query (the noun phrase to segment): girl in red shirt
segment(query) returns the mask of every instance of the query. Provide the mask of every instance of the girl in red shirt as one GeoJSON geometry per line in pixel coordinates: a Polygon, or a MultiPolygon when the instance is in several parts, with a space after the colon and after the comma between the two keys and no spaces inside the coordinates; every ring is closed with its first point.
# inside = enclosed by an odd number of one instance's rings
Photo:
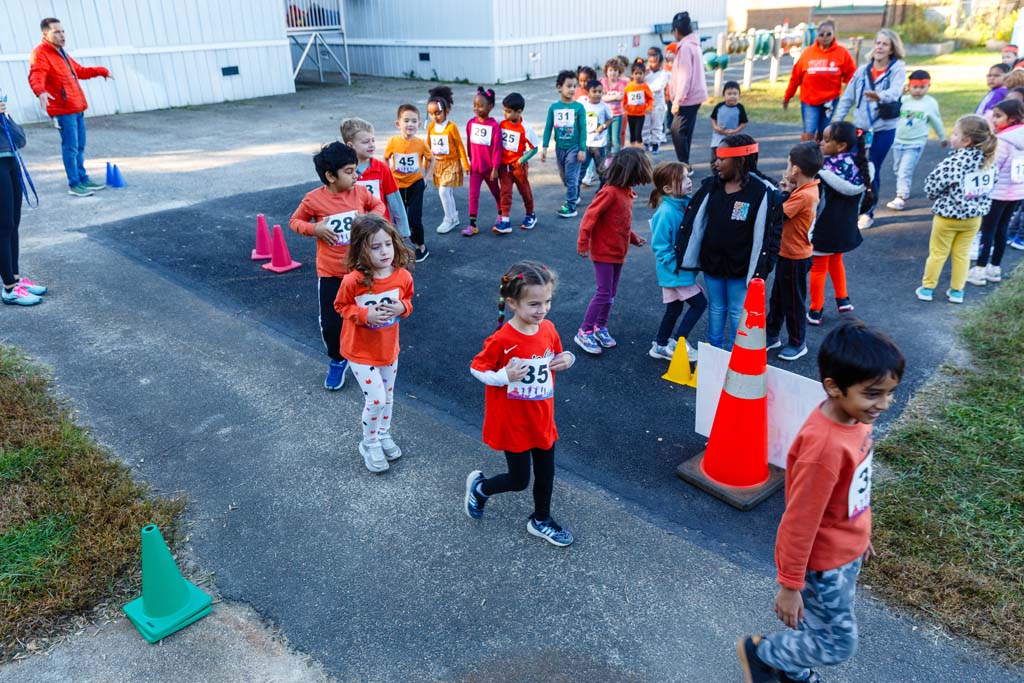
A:
{"type": "Polygon", "coordinates": [[[523,261],[512,266],[501,279],[498,328],[484,343],[483,349],[472,361],[470,373],[486,385],[483,441],[492,448],[505,451],[508,472],[488,479],[478,469],[467,475],[464,507],[470,518],[480,519],[489,496],[499,493],[525,490],[529,484],[531,461],[534,469],[534,511],[527,523],[527,532],[560,547],[573,543],[573,534],[551,519],[550,506],[554,475],[554,444],[558,437],[554,419],[554,374],[570,368],[576,359],[572,353],[563,351],[559,336],[553,324],[546,319],[557,279],[555,273],[539,262],[523,261]],[[506,307],[512,310],[514,316],[505,324],[506,307]]]}
{"type": "Polygon", "coordinates": [[[411,255],[397,230],[382,216],[370,214],[356,217],[352,224],[349,249],[347,257],[349,272],[343,279],[334,303],[335,308],[346,322],[341,333],[341,352],[364,394],[364,407],[362,415],[363,438],[358,447],[368,471],[378,473],[389,469],[389,462],[398,459],[402,453],[390,434],[394,389],[399,351],[399,333],[398,320],[411,314],[414,290],[412,278],[407,268],[411,255]]]}

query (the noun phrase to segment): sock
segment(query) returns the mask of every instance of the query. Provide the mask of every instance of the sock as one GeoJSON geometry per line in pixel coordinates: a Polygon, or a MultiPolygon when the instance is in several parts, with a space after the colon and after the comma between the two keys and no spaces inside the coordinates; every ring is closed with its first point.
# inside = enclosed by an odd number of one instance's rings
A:
{"type": "Polygon", "coordinates": [[[506,223],[510,221],[510,217],[508,216],[500,216],[499,220],[503,223],[506,223]]]}
{"type": "Polygon", "coordinates": [[[477,223],[477,219],[476,215],[470,215],[469,224],[472,227],[476,227],[477,223]]]}

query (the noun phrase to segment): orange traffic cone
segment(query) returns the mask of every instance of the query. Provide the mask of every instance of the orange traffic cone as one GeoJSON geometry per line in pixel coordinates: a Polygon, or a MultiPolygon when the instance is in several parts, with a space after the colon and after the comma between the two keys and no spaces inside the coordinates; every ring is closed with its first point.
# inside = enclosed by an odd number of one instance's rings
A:
{"type": "Polygon", "coordinates": [[[741,323],[737,332],[726,377],[717,408],[707,448],[695,458],[686,461],[677,468],[677,475],[702,489],[742,510],[750,509],[766,498],[784,483],[784,472],[779,468],[769,466],[767,452],[767,362],[765,320],[765,282],[756,277],[749,284],[741,323]]]}
{"type": "Polygon", "coordinates": [[[302,263],[292,260],[280,225],[273,225],[273,232],[272,258],[271,262],[263,265],[262,268],[278,273],[283,273],[300,267],[302,263]]]}
{"type": "Polygon", "coordinates": [[[267,222],[263,213],[257,215],[256,236],[256,248],[251,251],[251,260],[264,260],[272,258],[271,237],[267,222]]]}

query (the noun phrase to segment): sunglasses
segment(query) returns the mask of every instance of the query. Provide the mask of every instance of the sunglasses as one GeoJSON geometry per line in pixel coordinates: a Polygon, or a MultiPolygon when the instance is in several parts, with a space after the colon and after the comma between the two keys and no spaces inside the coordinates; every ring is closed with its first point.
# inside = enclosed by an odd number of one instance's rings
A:
{"type": "Polygon", "coordinates": [[[831,32],[825,31],[823,32],[819,32],[818,35],[822,37],[830,37],[834,34],[831,32]]]}

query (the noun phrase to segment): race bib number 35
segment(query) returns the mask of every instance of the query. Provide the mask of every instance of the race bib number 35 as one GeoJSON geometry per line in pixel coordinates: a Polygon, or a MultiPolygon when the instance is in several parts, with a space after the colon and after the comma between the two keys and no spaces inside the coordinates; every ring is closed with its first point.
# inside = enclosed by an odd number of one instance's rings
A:
{"type": "Polygon", "coordinates": [[[987,197],[991,194],[994,188],[996,179],[995,168],[989,168],[966,175],[963,181],[964,189],[964,195],[966,199],[982,198],[987,197]]]}
{"type": "Polygon", "coordinates": [[[870,507],[873,451],[859,464],[853,475],[848,495],[848,518],[854,519],[870,507]]]}
{"type": "Polygon", "coordinates": [[[336,247],[350,244],[351,227],[353,220],[357,215],[357,211],[350,211],[329,216],[324,219],[328,228],[338,236],[338,241],[336,247]]]}
{"type": "Polygon", "coordinates": [[[526,363],[527,371],[525,376],[519,380],[509,384],[507,390],[507,398],[517,400],[545,400],[553,397],[553,377],[548,365],[554,356],[548,355],[542,358],[520,359],[522,363],[526,363]]]}

